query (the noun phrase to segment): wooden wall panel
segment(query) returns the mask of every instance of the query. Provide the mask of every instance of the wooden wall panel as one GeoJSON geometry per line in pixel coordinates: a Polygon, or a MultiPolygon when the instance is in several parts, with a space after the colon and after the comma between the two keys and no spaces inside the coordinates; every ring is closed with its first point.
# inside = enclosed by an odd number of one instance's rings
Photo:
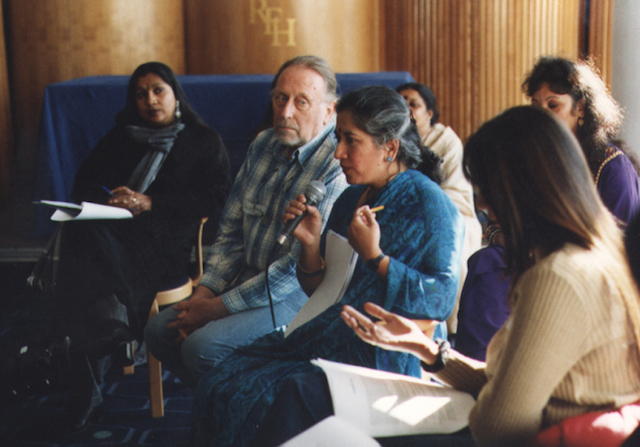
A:
{"type": "Polygon", "coordinates": [[[611,52],[612,44],[612,28],[613,0],[591,0],[589,15],[588,52],[593,61],[595,66],[599,69],[601,76],[610,87],[612,56],[611,52]]]}
{"type": "Polygon", "coordinates": [[[548,54],[577,59],[580,0],[521,0],[517,1],[501,0],[384,0],[383,7],[385,34],[385,69],[390,70],[409,70],[416,80],[430,86],[438,99],[442,122],[451,126],[465,140],[480,124],[506,108],[526,102],[520,87],[526,73],[538,56],[548,54]]]}
{"type": "Polygon", "coordinates": [[[185,0],[185,11],[188,73],[197,74],[275,73],[282,63],[295,56],[305,54],[314,54],[325,58],[336,72],[380,71],[379,0],[243,0],[239,1],[219,0],[185,0]]]}
{"type": "Polygon", "coordinates": [[[8,204],[10,193],[11,175],[11,171],[13,159],[13,153],[12,134],[13,136],[10,100],[9,79],[7,65],[3,16],[1,6],[0,9],[0,211],[8,204]]]}
{"type": "Polygon", "coordinates": [[[158,60],[168,63],[177,73],[185,73],[184,49],[183,0],[5,0],[5,13],[9,19],[11,83],[14,101],[13,109],[16,128],[16,140],[17,188],[22,195],[28,195],[20,201],[28,200],[33,180],[39,118],[45,86],[52,83],[90,75],[130,74],[139,64],[151,60],[158,60]]]}
{"type": "Polygon", "coordinates": [[[161,60],[172,66],[177,73],[273,73],[285,59],[304,52],[325,56],[336,71],[409,70],[417,81],[430,85],[438,98],[442,121],[452,126],[464,140],[480,124],[505,108],[525,102],[520,86],[525,73],[540,54],[555,54],[571,58],[577,58],[581,8],[589,13],[587,41],[590,52],[606,80],[610,78],[612,0],[224,0],[3,0],[8,56],[4,55],[5,48],[0,44],[0,109],[0,204],[6,198],[9,178],[13,176],[18,180],[12,187],[30,199],[38,123],[44,87],[50,83],[87,75],[128,74],[140,63],[149,60],[161,60]],[[278,34],[279,46],[274,46],[274,35],[265,34],[277,24],[282,31],[293,19],[294,35],[278,34]],[[11,150],[12,112],[15,152],[11,150]],[[13,106],[9,112],[9,86],[13,106]]]}

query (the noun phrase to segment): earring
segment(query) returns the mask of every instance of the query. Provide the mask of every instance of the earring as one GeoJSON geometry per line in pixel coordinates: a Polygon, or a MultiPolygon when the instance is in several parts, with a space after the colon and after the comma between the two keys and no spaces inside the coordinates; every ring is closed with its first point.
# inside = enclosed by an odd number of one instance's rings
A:
{"type": "Polygon", "coordinates": [[[579,117],[578,122],[578,126],[580,126],[581,127],[584,123],[584,121],[582,117],[579,117]]]}
{"type": "Polygon", "coordinates": [[[389,155],[386,159],[387,162],[392,162],[393,160],[392,156],[389,155]]]}
{"type": "Polygon", "coordinates": [[[178,119],[181,117],[180,104],[179,100],[177,100],[176,103],[175,114],[175,118],[178,119]]]}

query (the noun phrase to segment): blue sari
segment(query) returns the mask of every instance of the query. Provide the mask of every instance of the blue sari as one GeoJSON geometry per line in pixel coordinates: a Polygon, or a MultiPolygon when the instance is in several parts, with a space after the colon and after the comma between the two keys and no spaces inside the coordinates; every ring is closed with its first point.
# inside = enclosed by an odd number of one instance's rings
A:
{"type": "MultiPolygon", "coordinates": [[[[415,376],[420,376],[419,361],[411,355],[377,348],[362,342],[342,320],[340,314],[343,305],[348,304],[361,311],[365,302],[370,301],[408,318],[445,320],[452,312],[458,288],[463,232],[463,221],[455,206],[438,185],[417,171],[409,170],[400,174],[368,201],[369,206],[385,205],[384,210],[375,215],[381,230],[380,249],[391,258],[386,282],[358,259],[353,276],[342,300],[294,331],[285,339],[282,331],[275,331],[260,338],[250,345],[237,349],[202,377],[195,392],[195,398],[191,444],[200,446],[247,445],[276,395],[283,380],[290,375],[315,370],[309,360],[320,358],[415,376]]],[[[353,213],[367,186],[357,185],[346,189],[335,203],[329,219],[321,247],[323,254],[326,231],[331,230],[346,237],[353,213]]]]}

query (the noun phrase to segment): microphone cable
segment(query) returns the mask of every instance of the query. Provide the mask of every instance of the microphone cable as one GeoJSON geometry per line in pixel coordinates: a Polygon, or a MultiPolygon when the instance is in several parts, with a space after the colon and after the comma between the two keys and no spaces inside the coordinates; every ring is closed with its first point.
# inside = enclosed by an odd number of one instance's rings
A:
{"type": "MultiPolygon", "coordinates": [[[[275,330],[277,328],[273,301],[270,288],[269,272],[269,268],[279,248],[283,246],[287,239],[292,236],[289,232],[292,232],[306,214],[306,210],[303,214],[291,220],[283,227],[283,231],[274,244],[267,260],[267,263],[265,271],[265,277],[267,293],[273,325],[275,330]]],[[[313,180],[307,187],[304,194],[307,200],[306,204],[316,206],[322,201],[326,192],[326,187],[320,180],[313,180]]]]}
{"type": "Polygon", "coordinates": [[[271,264],[272,259],[277,252],[279,245],[275,244],[272,249],[269,257],[265,272],[265,275],[267,294],[269,302],[270,310],[271,315],[274,329],[277,329],[276,323],[274,307],[270,288],[269,273],[269,268],[271,264]]]}

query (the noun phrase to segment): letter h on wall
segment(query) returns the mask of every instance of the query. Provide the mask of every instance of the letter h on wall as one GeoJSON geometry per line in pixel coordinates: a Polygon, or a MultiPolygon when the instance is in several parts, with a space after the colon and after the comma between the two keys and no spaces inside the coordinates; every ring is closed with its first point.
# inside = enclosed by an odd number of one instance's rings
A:
{"type": "Polygon", "coordinates": [[[279,38],[282,35],[288,37],[286,45],[290,47],[296,46],[295,37],[295,18],[285,18],[287,26],[281,29],[280,24],[283,14],[283,8],[268,6],[267,0],[251,0],[250,5],[250,24],[255,24],[258,17],[265,26],[265,30],[264,35],[274,36],[270,46],[275,47],[281,46],[279,38]]]}

